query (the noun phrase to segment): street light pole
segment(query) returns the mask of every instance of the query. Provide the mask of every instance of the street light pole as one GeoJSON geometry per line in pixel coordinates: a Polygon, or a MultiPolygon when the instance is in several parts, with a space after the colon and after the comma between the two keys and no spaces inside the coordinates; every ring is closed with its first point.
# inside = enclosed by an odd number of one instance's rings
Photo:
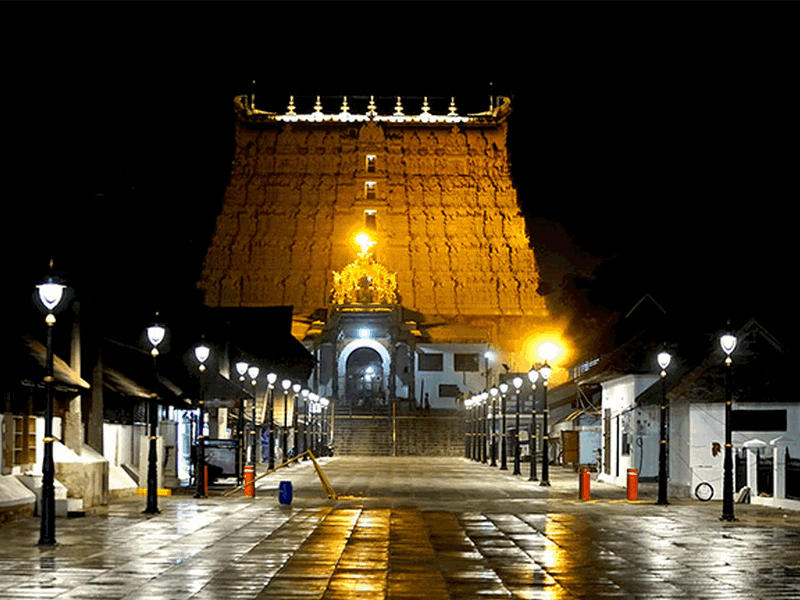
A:
{"type": "Polygon", "coordinates": [[[501,426],[502,430],[501,435],[501,463],[500,470],[507,470],[507,436],[506,417],[508,384],[504,382],[499,385],[501,396],[501,411],[502,409],[501,426]]]}
{"type": "Polygon", "coordinates": [[[497,413],[497,396],[499,392],[496,387],[492,387],[490,391],[491,397],[492,420],[491,427],[491,462],[490,466],[497,467],[497,419],[496,421],[497,413]]]}
{"type": "Polygon", "coordinates": [[[205,363],[210,355],[210,348],[206,345],[202,343],[195,348],[195,356],[200,363],[198,369],[200,373],[200,397],[198,401],[199,406],[198,427],[196,458],[196,488],[195,498],[206,498],[205,472],[205,458],[204,427],[205,423],[204,412],[205,392],[206,394],[205,373],[207,369],[205,363]]]}
{"type": "Polygon", "coordinates": [[[256,392],[257,380],[260,370],[258,366],[252,365],[248,369],[248,374],[251,379],[251,384],[253,392],[251,412],[251,426],[250,463],[254,468],[257,463],[257,458],[256,454],[257,450],[257,441],[256,437],[257,432],[256,415],[256,392]]]}
{"type": "Polygon", "coordinates": [[[285,462],[288,458],[288,425],[287,421],[288,417],[288,399],[289,389],[292,384],[291,380],[285,379],[281,383],[283,390],[283,417],[282,440],[282,450],[283,454],[282,458],[282,462],[285,462]]]}
{"type": "Polygon", "coordinates": [[[662,398],[660,410],[660,433],[659,456],[658,495],[657,505],[668,505],[668,479],[667,456],[667,411],[666,378],[667,374],[666,369],[669,365],[671,361],[671,355],[665,351],[661,351],[657,357],[658,363],[661,368],[662,398]]]}
{"type": "Polygon", "coordinates": [[[531,421],[529,437],[530,468],[529,481],[537,481],[536,462],[535,456],[537,439],[536,430],[536,401],[535,397],[536,383],[539,377],[539,373],[535,368],[531,368],[528,373],[528,378],[531,384],[531,421]]]}
{"type": "Polygon", "coordinates": [[[726,355],[725,364],[725,443],[723,482],[723,508],[721,520],[728,521],[733,521],[737,520],[734,514],[733,483],[732,431],[732,406],[731,373],[732,362],[731,355],[737,345],[737,339],[732,333],[726,333],[720,337],[720,344],[726,355]]]}
{"type": "Polygon", "coordinates": [[[546,361],[540,370],[543,381],[543,426],[542,459],[542,479],[539,486],[549,487],[551,485],[549,479],[549,436],[548,413],[549,413],[547,397],[548,381],[552,370],[546,361]]]}
{"type": "Polygon", "coordinates": [[[514,451],[514,464],[513,475],[521,475],[520,462],[520,447],[519,440],[520,418],[520,391],[523,381],[521,377],[518,376],[513,379],[513,383],[515,388],[516,399],[515,420],[514,451]]]}
{"type": "MultiPolygon", "coordinates": [[[[55,314],[64,308],[67,288],[65,284],[51,274],[41,283],[37,285],[37,292],[35,296],[41,309],[46,313],[45,322],[47,326],[46,341],[46,368],[44,380],[45,394],[45,418],[44,423],[42,481],[41,496],[41,523],[40,536],[37,546],[46,547],[56,546],[57,542],[55,538],[55,507],[54,466],[53,443],[56,441],[52,434],[53,407],[52,384],[54,380],[53,357],[53,327],[56,321],[55,314]]],[[[50,265],[51,271],[53,266],[52,260],[50,265]]]]}
{"type": "Polygon", "coordinates": [[[269,373],[267,376],[268,384],[268,395],[267,399],[268,405],[268,430],[269,434],[268,449],[268,470],[271,470],[275,468],[275,447],[274,424],[274,394],[275,384],[277,380],[277,374],[273,373],[269,373]]]}
{"type": "Polygon", "coordinates": [[[153,370],[155,382],[154,390],[150,395],[148,406],[148,413],[150,429],[149,434],[149,446],[147,480],[147,501],[144,514],[159,514],[157,496],[158,476],[157,461],[157,394],[156,390],[158,385],[157,360],[159,353],[158,347],[163,341],[166,335],[166,328],[159,323],[152,323],[146,330],[147,338],[152,347],[150,352],[153,360],[153,370]]]}

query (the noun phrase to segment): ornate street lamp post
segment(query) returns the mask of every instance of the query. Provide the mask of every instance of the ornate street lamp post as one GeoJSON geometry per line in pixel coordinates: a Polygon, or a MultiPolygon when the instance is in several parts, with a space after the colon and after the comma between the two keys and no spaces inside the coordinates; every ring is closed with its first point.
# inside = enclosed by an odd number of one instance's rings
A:
{"type": "MultiPolygon", "coordinates": [[[[308,451],[309,449],[309,427],[308,425],[310,413],[309,409],[310,395],[310,390],[303,388],[300,394],[304,404],[303,409],[303,452],[308,451]]],[[[304,459],[305,461],[309,460],[308,455],[304,459]]]]}
{"type": "Polygon", "coordinates": [[[552,370],[546,361],[543,366],[539,369],[543,382],[543,425],[542,458],[542,477],[540,485],[548,487],[551,485],[549,479],[549,434],[548,415],[549,411],[548,406],[547,395],[548,381],[552,370]]]}
{"type": "Polygon", "coordinates": [[[158,473],[157,464],[157,394],[156,390],[158,385],[157,364],[157,358],[160,353],[158,347],[165,339],[167,331],[165,326],[158,322],[154,322],[146,328],[147,339],[151,346],[150,353],[153,359],[153,369],[155,381],[154,391],[150,395],[148,407],[149,426],[149,446],[147,480],[147,501],[144,514],[155,514],[159,513],[157,498],[158,473]]]}
{"type": "Polygon", "coordinates": [[[498,448],[497,439],[497,398],[499,391],[495,386],[490,389],[491,401],[492,420],[491,425],[491,462],[490,466],[495,467],[497,466],[497,452],[498,448]]]}
{"type": "Polygon", "coordinates": [[[286,461],[288,457],[288,398],[289,390],[292,384],[291,380],[287,379],[283,379],[281,384],[283,389],[283,417],[282,440],[282,450],[283,454],[282,458],[282,462],[286,461]]]}
{"type": "Polygon", "coordinates": [[[507,393],[509,387],[507,383],[504,382],[499,385],[501,396],[501,409],[502,413],[501,420],[501,426],[502,430],[501,437],[501,463],[500,470],[507,470],[507,429],[506,425],[507,393]]]}
{"type": "MultiPolygon", "coordinates": [[[[52,384],[54,380],[53,357],[53,327],[56,321],[55,315],[63,309],[68,302],[67,286],[52,273],[36,286],[37,292],[34,296],[39,309],[46,314],[45,321],[47,326],[46,343],[46,370],[44,379],[45,397],[45,408],[41,500],[41,528],[38,546],[48,547],[58,545],[55,536],[55,500],[53,443],[56,441],[52,432],[53,410],[52,384]]],[[[52,260],[50,265],[51,271],[53,266],[52,260]]]]}
{"type": "Polygon", "coordinates": [[[521,377],[517,376],[513,380],[512,382],[515,388],[516,401],[515,418],[514,451],[514,464],[513,475],[521,475],[520,462],[520,447],[519,440],[520,418],[520,391],[523,381],[521,377]]]}
{"type": "Polygon", "coordinates": [[[298,435],[298,412],[297,408],[298,404],[298,400],[302,387],[300,383],[293,383],[292,389],[294,393],[292,401],[292,421],[293,443],[293,456],[299,456],[298,435]]]}
{"type": "Polygon", "coordinates": [[[537,481],[536,462],[536,447],[537,443],[536,424],[536,401],[535,397],[536,387],[536,383],[539,377],[539,373],[535,368],[531,368],[527,375],[531,385],[531,422],[529,436],[530,470],[529,481],[537,481]]]}
{"type": "Polygon", "coordinates": [[[275,384],[277,380],[277,374],[273,373],[269,373],[267,376],[268,386],[268,395],[267,399],[268,405],[268,430],[269,434],[268,461],[268,470],[271,470],[275,468],[275,446],[274,423],[274,394],[275,384]]]}
{"type": "Polygon", "coordinates": [[[207,369],[206,362],[210,356],[211,351],[209,347],[202,342],[194,350],[195,356],[199,363],[198,369],[200,373],[201,383],[200,397],[198,401],[199,406],[198,425],[196,459],[196,488],[195,498],[202,498],[206,497],[205,486],[205,451],[204,436],[205,418],[204,413],[205,393],[206,387],[204,382],[207,369]]]}
{"type": "Polygon", "coordinates": [[[662,395],[662,400],[660,410],[660,433],[659,456],[658,495],[657,505],[668,505],[668,478],[667,455],[667,411],[666,378],[667,374],[666,370],[671,361],[671,354],[665,351],[658,353],[657,360],[661,369],[662,395]]]}
{"type": "Polygon", "coordinates": [[[481,461],[484,465],[489,462],[490,449],[489,426],[489,393],[484,390],[481,394],[483,410],[482,411],[482,417],[483,421],[482,426],[483,439],[482,448],[482,456],[481,461]]]}
{"type": "Polygon", "coordinates": [[[257,460],[257,435],[256,412],[256,392],[257,380],[260,370],[258,366],[252,365],[248,367],[248,374],[251,379],[251,384],[253,392],[251,411],[251,425],[250,464],[255,467],[257,460]]]}
{"type": "Polygon", "coordinates": [[[731,421],[732,415],[731,369],[732,363],[731,355],[737,344],[737,337],[731,333],[725,333],[720,338],[720,344],[726,356],[725,363],[725,443],[723,473],[723,508],[721,520],[728,521],[735,521],[733,491],[733,468],[732,445],[732,425],[731,421]]]}

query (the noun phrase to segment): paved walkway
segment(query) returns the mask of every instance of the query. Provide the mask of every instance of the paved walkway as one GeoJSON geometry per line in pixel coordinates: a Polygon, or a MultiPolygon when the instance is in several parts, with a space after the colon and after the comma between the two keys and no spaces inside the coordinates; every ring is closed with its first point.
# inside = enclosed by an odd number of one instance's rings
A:
{"type": "Polygon", "coordinates": [[[198,501],[190,496],[159,497],[160,515],[143,515],[144,497],[117,502],[83,518],[57,519],[58,548],[37,549],[39,521],[34,519],[0,525],[0,598],[225,600],[254,599],[460,599],[489,598],[568,599],[580,598],[723,599],[800,598],[800,513],[737,504],[737,523],[720,522],[721,502],[680,501],[662,508],[645,492],[638,503],[625,502],[625,491],[592,481],[594,501],[577,501],[577,475],[554,467],[551,488],[463,459],[394,459],[337,457],[320,461],[335,490],[348,498],[328,501],[310,463],[296,465],[260,480],[256,499],[212,497],[198,501]],[[291,507],[277,503],[279,481],[292,480],[294,496],[291,507]]]}

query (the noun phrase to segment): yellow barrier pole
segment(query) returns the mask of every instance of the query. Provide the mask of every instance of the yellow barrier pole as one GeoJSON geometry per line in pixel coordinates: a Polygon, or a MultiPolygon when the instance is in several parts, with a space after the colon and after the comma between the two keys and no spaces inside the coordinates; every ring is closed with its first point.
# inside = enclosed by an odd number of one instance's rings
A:
{"type": "MultiPolygon", "coordinates": [[[[253,481],[246,484],[255,486],[255,482],[302,458],[306,455],[310,456],[322,485],[324,490],[330,499],[337,499],[337,495],[330,484],[316,460],[312,452],[308,450],[290,459],[261,475],[253,479],[253,481]]],[[[233,488],[223,494],[223,497],[227,497],[243,489],[245,484],[233,488]]]]}

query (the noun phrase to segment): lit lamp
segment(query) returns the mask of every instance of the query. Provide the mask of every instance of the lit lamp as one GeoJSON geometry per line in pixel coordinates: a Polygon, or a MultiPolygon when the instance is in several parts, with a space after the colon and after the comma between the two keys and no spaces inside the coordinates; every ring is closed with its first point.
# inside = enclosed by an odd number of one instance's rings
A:
{"type": "Polygon", "coordinates": [[[260,371],[259,367],[255,365],[248,366],[248,375],[251,380],[251,385],[253,389],[253,393],[251,411],[251,440],[250,449],[251,453],[250,457],[251,459],[250,464],[254,465],[256,464],[257,444],[256,409],[256,394],[257,378],[260,371]]]}
{"type": "MultiPolygon", "coordinates": [[[[308,423],[310,414],[309,410],[310,392],[307,388],[303,388],[300,395],[303,400],[304,406],[303,433],[303,448],[304,452],[309,450],[309,430],[308,423]]],[[[307,455],[304,460],[309,460],[307,455]]]]}
{"type": "Polygon", "coordinates": [[[518,376],[513,378],[512,382],[515,388],[516,401],[515,418],[514,451],[514,466],[513,475],[521,475],[519,434],[520,424],[520,390],[524,380],[518,376]]]}
{"type": "MultiPolygon", "coordinates": [[[[320,420],[320,454],[329,455],[329,453],[326,430],[325,411],[330,405],[330,401],[323,396],[319,401],[321,407],[320,420]]],[[[333,415],[331,412],[331,433],[333,433],[333,415]]]]}
{"type": "Polygon", "coordinates": [[[235,369],[239,377],[239,381],[243,383],[245,380],[245,375],[247,372],[249,364],[245,361],[240,360],[235,363],[235,369]]]}
{"type": "MultiPolygon", "coordinates": [[[[55,531],[55,499],[53,442],[56,441],[52,433],[53,408],[52,385],[54,380],[53,359],[53,327],[56,321],[55,317],[68,303],[67,285],[50,273],[36,288],[35,300],[40,310],[45,313],[45,322],[47,326],[46,343],[45,400],[45,428],[43,440],[43,455],[41,499],[41,528],[38,546],[56,546],[55,531]]],[[[54,266],[51,260],[50,269],[54,266]]]]}
{"type": "Polygon", "coordinates": [[[293,456],[297,457],[299,453],[298,438],[298,410],[297,412],[298,399],[303,386],[299,383],[294,383],[292,386],[293,395],[292,404],[292,424],[293,456]]]}
{"type": "Polygon", "coordinates": [[[488,457],[488,403],[487,401],[489,396],[488,392],[484,391],[479,395],[482,408],[480,412],[481,423],[481,449],[480,453],[481,457],[481,461],[483,464],[487,463],[488,457]]]}
{"type": "Polygon", "coordinates": [[[284,379],[281,384],[283,389],[283,417],[282,440],[282,450],[283,454],[282,459],[285,463],[288,457],[288,425],[287,421],[288,415],[288,396],[292,383],[290,379],[284,379]]]}
{"type": "Polygon", "coordinates": [[[205,418],[204,415],[205,386],[202,374],[207,371],[206,363],[210,356],[211,351],[210,347],[201,342],[194,350],[195,358],[199,361],[198,370],[201,374],[201,390],[199,402],[198,431],[197,439],[196,474],[195,478],[197,486],[195,498],[202,498],[206,497],[205,474],[205,456],[204,433],[205,418]]]}
{"type": "Polygon", "coordinates": [[[275,468],[274,456],[275,452],[274,435],[274,390],[278,375],[272,372],[267,375],[268,387],[268,396],[267,400],[268,404],[268,425],[269,437],[268,460],[268,469],[271,470],[275,468]]]}
{"type": "MultiPolygon", "coordinates": [[[[155,514],[159,513],[157,498],[158,473],[157,466],[157,402],[157,392],[153,391],[150,395],[148,408],[150,425],[147,480],[147,498],[145,514],[155,514]]],[[[160,353],[159,348],[166,336],[167,331],[165,326],[158,322],[154,322],[146,328],[146,337],[151,346],[150,354],[153,358],[153,367],[155,379],[154,391],[157,388],[158,380],[156,360],[160,353]]]]}
{"type": "Polygon", "coordinates": [[[501,408],[502,414],[501,419],[501,427],[502,431],[501,438],[501,463],[500,470],[507,470],[507,438],[506,415],[506,405],[507,393],[509,386],[505,381],[499,385],[501,397],[501,408]]]}
{"type": "Polygon", "coordinates": [[[535,398],[536,386],[539,377],[539,373],[535,368],[531,368],[527,375],[531,385],[531,421],[529,437],[530,465],[530,470],[529,481],[537,481],[536,462],[535,458],[537,437],[536,432],[536,402],[535,398]]]}
{"type": "Polygon", "coordinates": [[[492,421],[491,426],[492,430],[491,435],[491,462],[490,466],[495,467],[498,465],[496,460],[497,456],[497,422],[496,418],[497,414],[497,397],[499,393],[498,388],[493,386],[489,392],[491,396],[491,401],[492,421]]]}
{"type": "Polygon", "coordinates": [[[552,372],[551,368],[546,361],[543,366],[539,369],[543,382],[543,425],[542,458],[542,477],[540,485],[548,487],[551,485],[549,479],[549,440],[548,417],[549,411],[547,401],[547,395],[548,381],[552,372]]]}
{"type": "Polygon", "coordinates": [[[731,355],[737,344],[737,337],[728,331],[720,337],[720,344],[723,351],[726,355],[725,364],[725,443],[723,473],[723,508],[721,520],[728,521],[735,521],[733,494],[733,469],[732,446],[732,429],[731,416],[732,408],[731,385],[731,370],[732,362],[731,355]]]}
{"type": "Polygon", "coordinates": [[[663,351],[657,355],[658,364],[661,369],[662,393],[662,399],[660,413],[660,435],[659,458],[658,495],[657,505],[668,505],[668,490],[667,486],[668,480],[667,453],[667,411],[666,380],[667,373],[666,370],[670,363],[672,358],[669,352],[663,351]]]}

